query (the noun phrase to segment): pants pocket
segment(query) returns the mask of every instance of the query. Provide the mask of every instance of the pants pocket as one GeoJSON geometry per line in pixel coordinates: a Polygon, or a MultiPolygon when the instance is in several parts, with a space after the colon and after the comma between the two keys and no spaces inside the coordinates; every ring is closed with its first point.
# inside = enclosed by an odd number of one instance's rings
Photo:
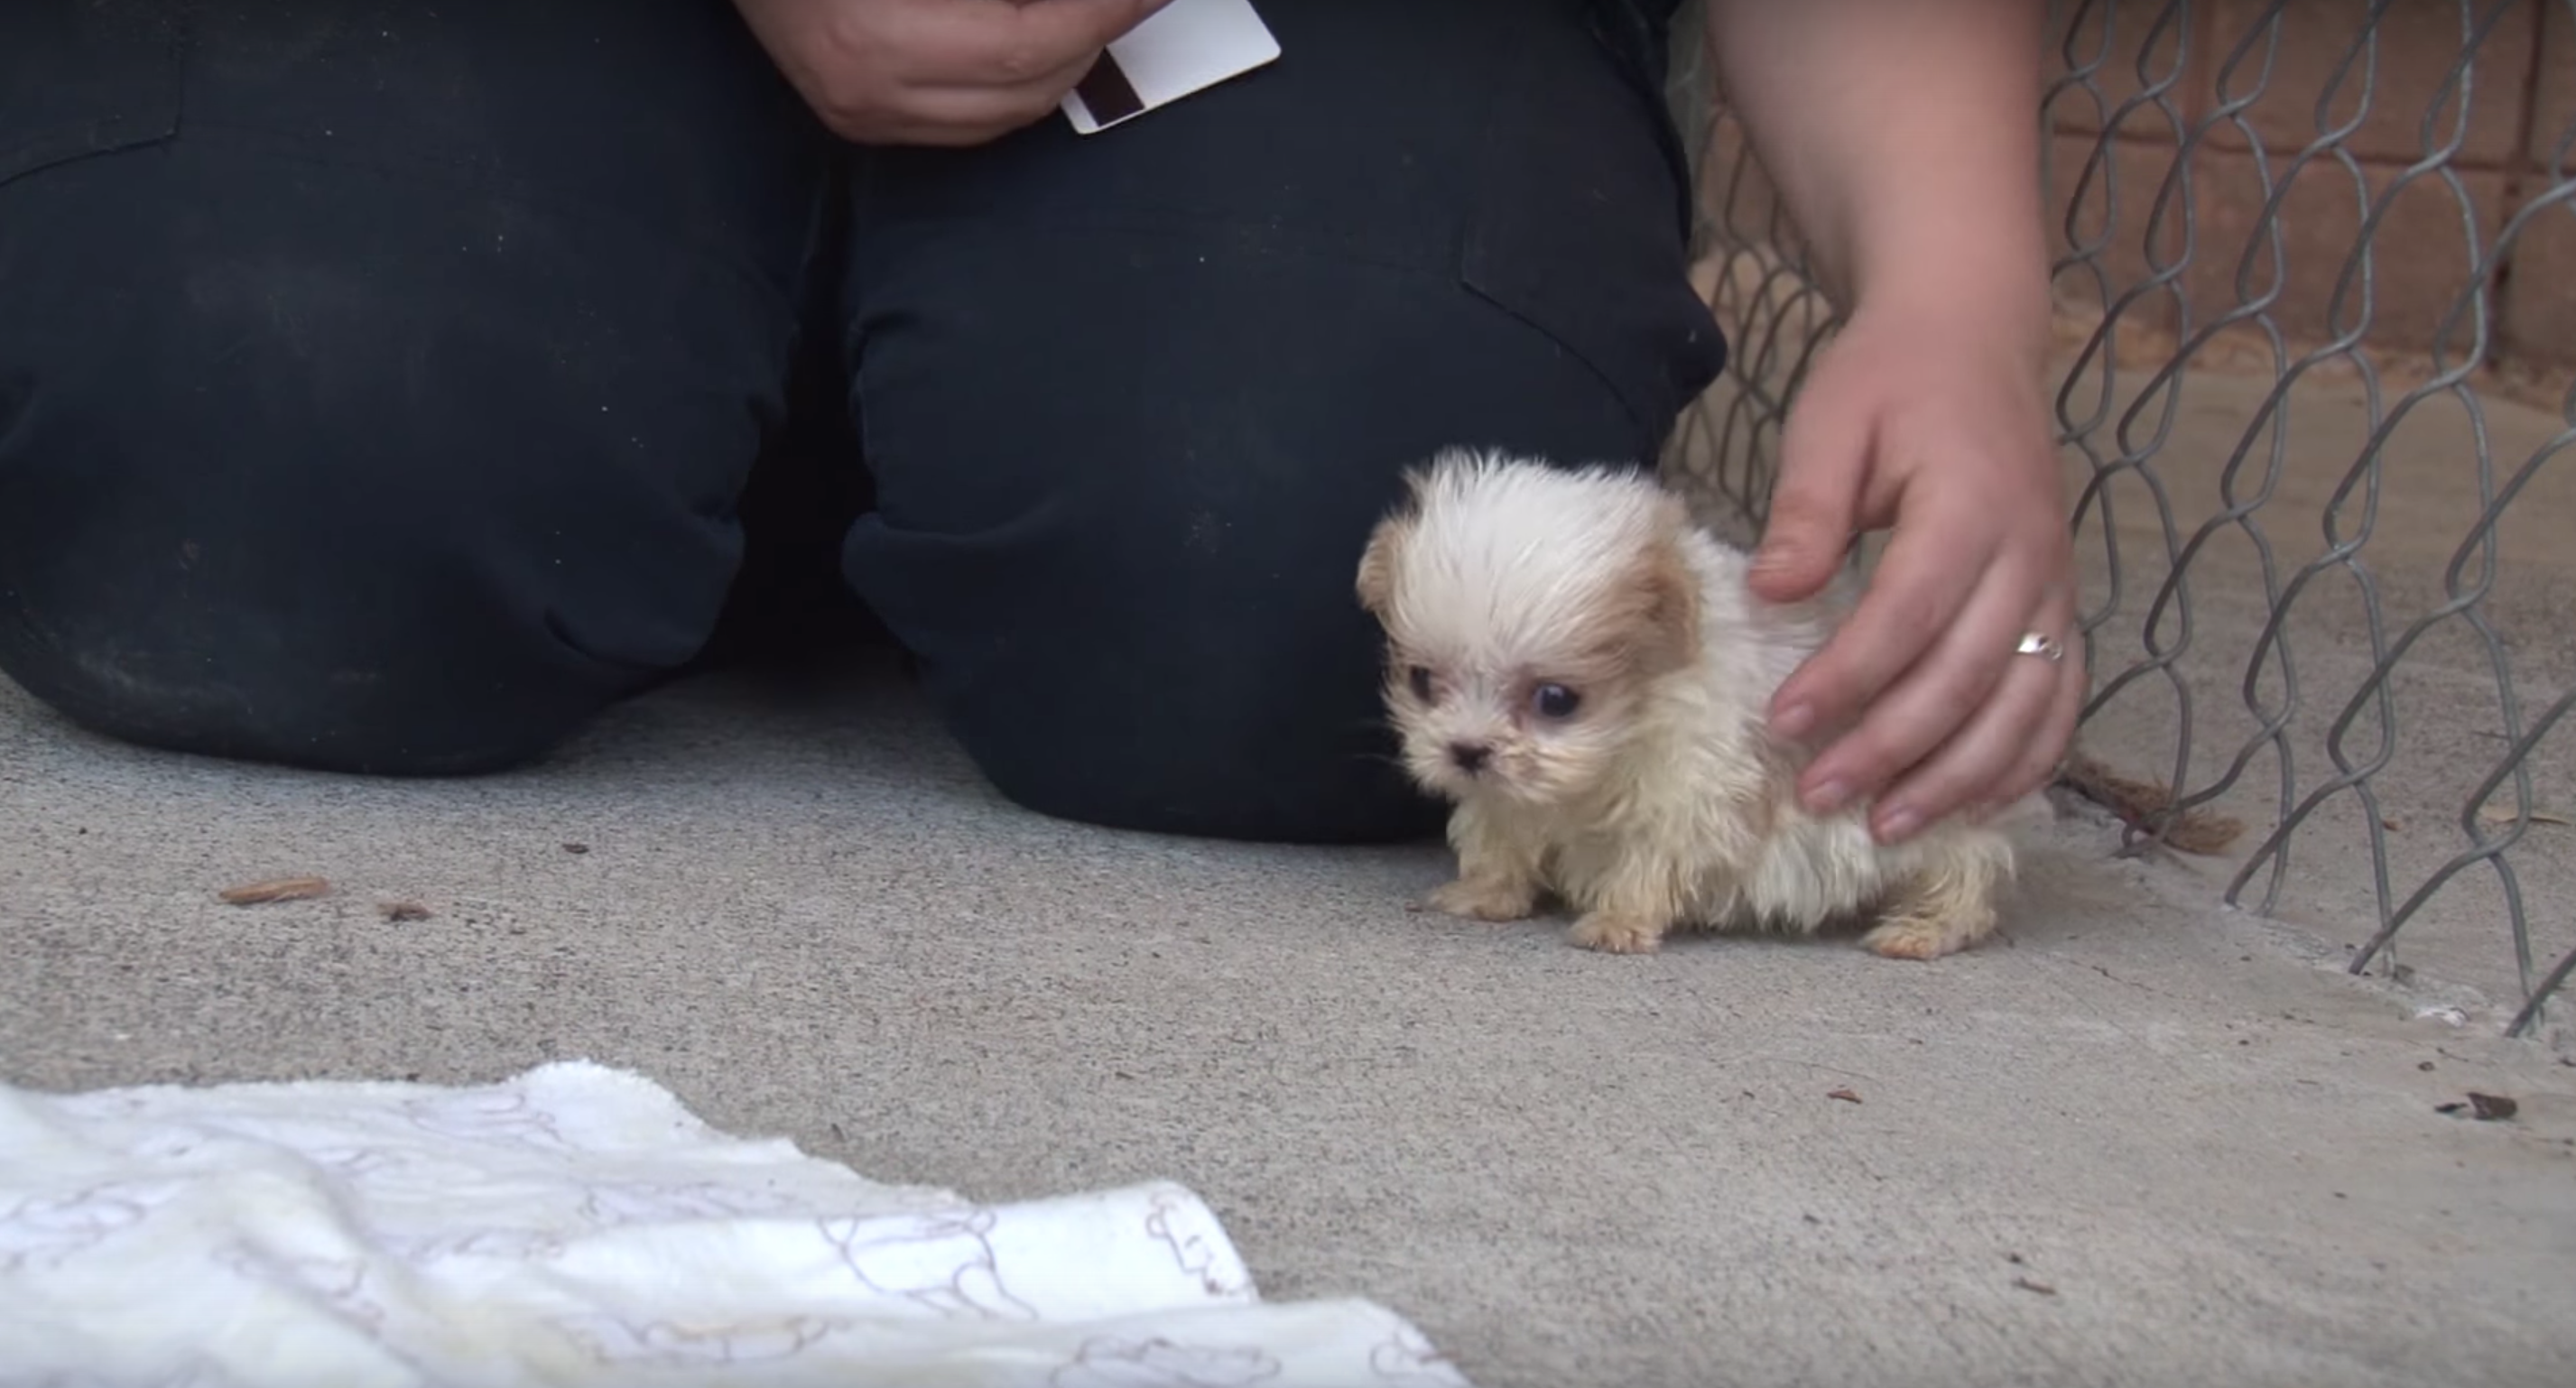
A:
{"type": "Polygon", "coordinates": [[[0,7],[0,185],[76,159],[148,145],[175,135],[180,117],[184,30],[179,4],[112,0],[20,0],[0,7]]]}

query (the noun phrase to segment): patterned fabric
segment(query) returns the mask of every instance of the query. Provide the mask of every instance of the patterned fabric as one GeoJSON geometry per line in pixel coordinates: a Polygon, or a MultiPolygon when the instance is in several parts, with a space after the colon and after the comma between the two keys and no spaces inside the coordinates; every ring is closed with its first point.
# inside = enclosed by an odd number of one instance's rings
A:
{"type": "Polygon", "coordinates": [[[585,1063],[563,1063],[479,1089],[346,1082],[127,1089],[58,1097],[0,1088],[0,1385],[19,1388],[588,1384],[1110,1388],[1465,1388],[1467,1381],[1403,1318],[1364,1300],[1265,1303],[1222,1225],[1195,1195],[1169,1182],[994,1206],[935,1189],[877,1184],[778,1140],[742,1140],[711,1130],[650,1081],[585,1063]]]}

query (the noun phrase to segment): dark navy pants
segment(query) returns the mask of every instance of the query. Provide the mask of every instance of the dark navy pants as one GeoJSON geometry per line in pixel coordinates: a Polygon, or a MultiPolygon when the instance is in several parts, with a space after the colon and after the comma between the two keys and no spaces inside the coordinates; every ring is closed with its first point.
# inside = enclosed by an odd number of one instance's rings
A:
{"type": "Polygon", "coordinates": [[[1005,794],[1044,813],[1147,830],[1313,842],[1405,837],[1437,822],[1385,758],[1373,629],[1350,595],[1355,559],[1406,466],[1449,443],[1642,462],[1720,365],[1722,345],[1685,279],[1685,177],[1657,95],[1660,25],[1636,0],[1261,0],[1285,53],[1277,65],[1092,138],[1051,120],[977,151],[851,150],[819,129],[722,0],[394,0],[359,5],[39,0],[0,7],[0,670],[79,725],[153,747],[371,774],[468,774],[537,759],[606,706],[770,630],[813,641],[837,627],[779,620],[819,576],[903,645],[964,746],[1005,794]]]}

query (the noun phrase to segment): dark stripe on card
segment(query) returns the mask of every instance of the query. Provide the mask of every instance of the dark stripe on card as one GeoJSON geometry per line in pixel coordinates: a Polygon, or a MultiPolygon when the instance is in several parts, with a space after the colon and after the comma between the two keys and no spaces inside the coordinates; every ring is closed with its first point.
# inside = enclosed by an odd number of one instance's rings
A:
{"type": "Polygon", "coordinates": [[[1146,107],[1112,53],[1104,49],[1093,66],[1075,89],[1095,122],[1103,126],[1142,112],[1146,107]]]}

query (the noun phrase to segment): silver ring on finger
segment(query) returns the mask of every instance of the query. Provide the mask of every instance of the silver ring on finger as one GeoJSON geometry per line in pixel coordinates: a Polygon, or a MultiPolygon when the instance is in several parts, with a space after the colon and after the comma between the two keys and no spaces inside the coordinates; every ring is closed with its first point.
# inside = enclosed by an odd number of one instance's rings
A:
{"type": "Polygon", "coordinates": [[[2064,654],[2063,644],[2055,638],[2038,631],[2026,632],[2020,639],[2015,649],[2016,654],[2040,656],[2053,664],[2061,661],[2064,654]]]}

